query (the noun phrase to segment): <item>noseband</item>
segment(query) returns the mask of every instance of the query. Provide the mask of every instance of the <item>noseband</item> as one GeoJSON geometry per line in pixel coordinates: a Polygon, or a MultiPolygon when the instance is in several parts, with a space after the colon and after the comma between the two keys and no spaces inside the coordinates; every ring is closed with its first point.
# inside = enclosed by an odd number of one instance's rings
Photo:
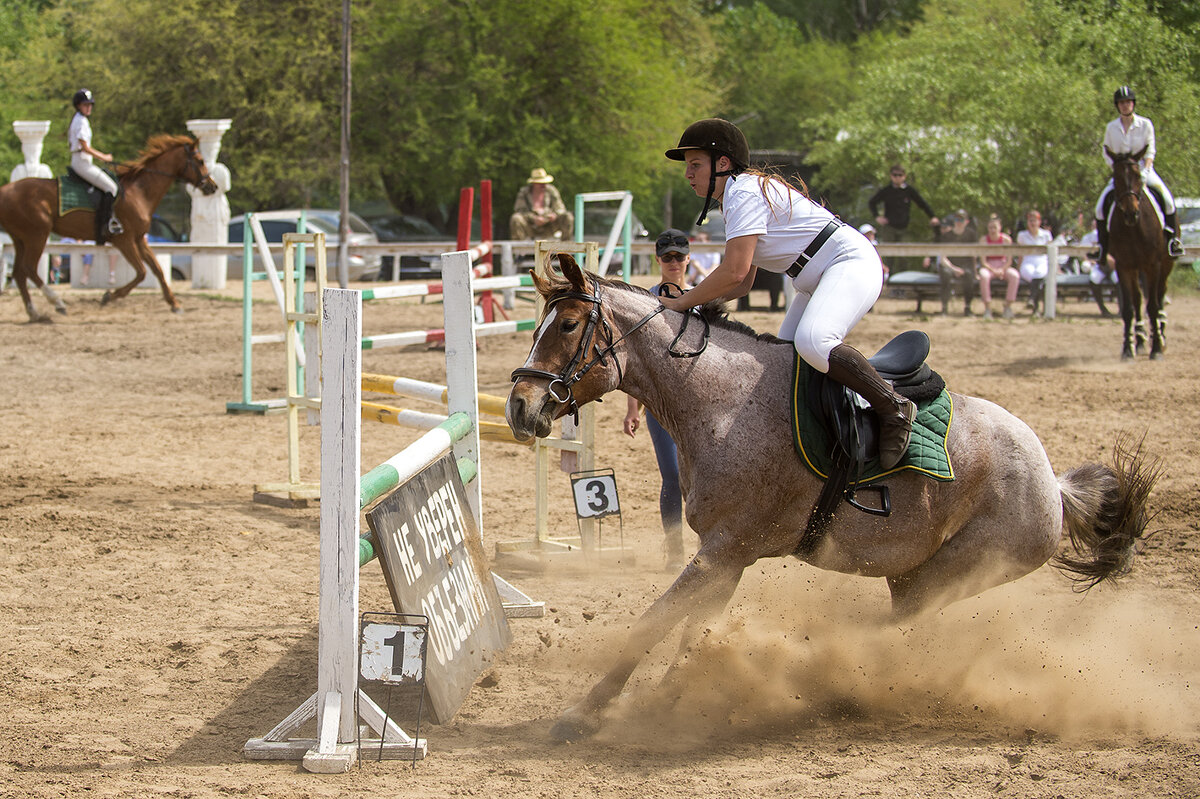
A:
{"type": "MultiPolygon", "coordinates": [[[[522,367],[514,370],[509,378],[514,382],[526,377],[549,379],[547,390],[554,402],[567,405],[577,424],[579,404],[573,394],[573,387],[596,365],[611,357],[618,373],[618,385],[622,379],[621,363],[613,353],[617,344],[638,330],[667,308],[661,305],[644,316],[626,332],[615,340],[610,326],[602,313],[602,303],[598,282],[593,282],[593,293],[573,292],[564,292],[547,300],[546,307],[547,311],[560,301],[571,299],[591,303],[587,321],[578,348],[567,365],[557,374],[544,370],[522,367]],[[592,359],[585,362],[586,354],[591,346],[598,327],[602,327],[607,345],[597,351],[592,359]]],[[[672,357],[695,357],[703,352],[707,344],[709,324],[705,319],[704,342],[696,352],[676,352],[673,347],[686,330],[690,313],[685,315],[684,324],[669,348],[672,357]]]]}

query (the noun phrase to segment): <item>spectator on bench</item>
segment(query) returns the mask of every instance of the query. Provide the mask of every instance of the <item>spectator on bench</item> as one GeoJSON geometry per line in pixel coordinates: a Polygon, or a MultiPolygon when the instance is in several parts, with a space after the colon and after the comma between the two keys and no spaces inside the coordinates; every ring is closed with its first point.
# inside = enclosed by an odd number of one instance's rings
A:
{"type": "MultiPolygon", "coordinates": [[[[1005,280],[1006,286],[1003,315],[1007,319],[1013,318],[1012,304],[1016,299],[1019,287],[1020,273],[1012,264],[1012,256],[1000,254],[984,256],[978,273],[980,292],[984,308],[983,318],[992,319],[991,302],[991,279],[1005,280]]],[[[1002,230],[1002,224],[998,215],[992,213],[988,220],[985,234],[978,242],[982,244],[1008,245],[1013,243],[1011,237],[1002,230]]]]}

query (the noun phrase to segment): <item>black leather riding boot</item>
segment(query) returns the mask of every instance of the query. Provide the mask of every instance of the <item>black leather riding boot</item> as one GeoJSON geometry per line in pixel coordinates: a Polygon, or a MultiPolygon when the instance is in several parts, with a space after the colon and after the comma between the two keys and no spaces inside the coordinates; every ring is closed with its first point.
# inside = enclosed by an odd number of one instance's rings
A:
{"type": "Polygon", "coordinates": [[[1164,234],[1168,247],[1169,254],[1173,258],[1177,258],[1183,255],[1183,249],[1177,219],[1177,213],[1164,214],[1164,234]]]}
{"type": "Polygon", "coordinates": [[[109,239],[108,230],[108,221],[112,213],[113,203],[114,197],[107,192],[101,191],[99,203],[94,213],[95,240],[99,245],[104,243],[109,239]]]}
{"type": "Polygon", "coordinates": [[[1097,220],[1097,233],[1099,248],[1098,262],[1105,267],[1108,253],[1109,233],[1106,220],[1097,220]]]}
{"type": "Polygon", "coordinates": [[[889,383],[882,379],[863,355],[851,346],[839,343],[830,353],[828,374],[830,378],[854,391],[867,400],[879,418],[880,427],[879,458],[883,469],[890,469],[896,466],[906,453],[916,412],[915,404],[895,393],[889,383]]]}

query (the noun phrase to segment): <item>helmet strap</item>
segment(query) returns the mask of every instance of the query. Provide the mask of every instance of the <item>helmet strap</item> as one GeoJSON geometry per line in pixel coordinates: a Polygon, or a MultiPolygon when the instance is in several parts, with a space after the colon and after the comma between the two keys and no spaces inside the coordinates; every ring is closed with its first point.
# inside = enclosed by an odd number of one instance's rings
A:
{"type": "Polygon", "coordinates": [[[720,156],[715,153],[710,153],[711,159],[711,165],[709,182],[707,192],[701,212],[696,223],[697,227],[702,226],[711,207],[716,207],[712,201],[715,190],[715,183],[716,177],[723,176],[730,176],[738,174],[741,170],[734,166],[727,170],[717,171],[717,162],[720,156]]]}

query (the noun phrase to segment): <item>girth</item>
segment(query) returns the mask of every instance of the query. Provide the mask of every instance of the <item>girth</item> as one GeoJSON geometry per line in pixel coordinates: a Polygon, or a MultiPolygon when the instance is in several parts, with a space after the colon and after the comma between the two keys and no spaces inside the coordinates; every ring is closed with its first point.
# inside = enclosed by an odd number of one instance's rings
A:
{"type": "MultiPolygon", "coordinates": [[[[819,373],[809,384],[808,404],[824,419],[832,441],[832,467],[811,512],[804,532],[794,552],[797,557],[806,558],[812,556],[842,500],[871,515],[889,516],[891,511],[889,487],[885,484],[858,486],[863,467],[877,449],[879,433],[877,416],[855,393],[819,373]],[[864,491],[876,492],[877,501],[873,507],[859,502],[855,495],[864,491]]],[[[944,381],[925,363],[930,347],[929,337],[923,332],[914,330],[899,334],[868,360],[882,378],[892,381],[897,392],[914,401],[935,398],[945,387],[944,381]]]]}

